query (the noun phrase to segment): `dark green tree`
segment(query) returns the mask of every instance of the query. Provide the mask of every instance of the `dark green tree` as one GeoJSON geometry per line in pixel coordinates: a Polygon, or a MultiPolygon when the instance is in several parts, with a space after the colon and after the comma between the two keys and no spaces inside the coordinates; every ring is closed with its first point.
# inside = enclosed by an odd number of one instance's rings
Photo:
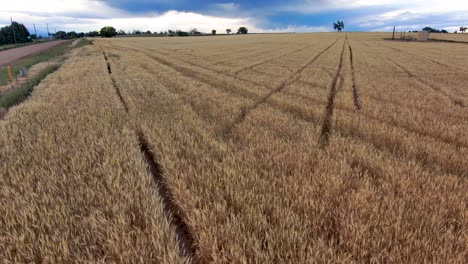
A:
{"type": "Polygon", "coordinates": [[[229,34],[233,31],[230,29],[226,29],[226,33],[229,34]]]}
{"type": "Polygon", "coordinates": [[[14,44],[15,42],[15,36],[16,38],[16,42],[19,43],[31,42],[30,34],[27,28],[22,24],[14,21],[11,25],[7,26],[4,27],[0,29],[0,45],[7,44],[14,44]],[[13,34],[13,29],[15,34],[14,36],[13,34]]]}
{"type": "Polygon", "coordinates": [[[85,34],[87,35],[85,36],[90,37],[95,37],[99,36],[100,33],[97,31],[91,31],[85,34]]]}
{"type": "Polygon", "coordinates": [[[216,30],[212,29],[214,30],[211,31],[212,35],[216,35],[216,30]]]}
{"type": "Polygon", "coordinates": [[[247,34],[248,33],[248,29],[245,27],[240,27],[238,30],[237,34],[247,34]]]}
{"type": "Polygon", "coordinates": [[[431,27],[425,27],[421,30],[426,31],[428,31],[433,33],[436,32],[437,32],[437,30],[431,27]]]}
{"type": "Polygon", "coordinates": [[[176,35],[180,37],[188,36],[189,34],[190,33],[186,32],[180,30],[176,30],[175,36],[176,35]]]}
{"type": "Polygon", "coordinates": [[[334,30],[338,30],[336,31],[340,32],[345,28],[344,23],[343,21],[339,21],[339,20],[335,23],[333,23],[334,29],[334,30]]]}
{"type": "Polygon", "coordinates": [[[107,27],[103,27],[100,32],[101,37],[104,37],[109,38],[113,37],[117,35],[117,32],[115,28],[110,26],[105,26],[107,27]]]}
{"type": "Polygon", "coordinates": [[[67,37],[67,33],[63,31],[59,31],[55,33],[54,36],[55,39],[66,39],[67,37]]]}
{"type": "Polygon", "coordinates": [[[67,36],[70,38],[78,38],[78,34],[74,31],[70,31],[72,32],[67,32],[67,36]]]}

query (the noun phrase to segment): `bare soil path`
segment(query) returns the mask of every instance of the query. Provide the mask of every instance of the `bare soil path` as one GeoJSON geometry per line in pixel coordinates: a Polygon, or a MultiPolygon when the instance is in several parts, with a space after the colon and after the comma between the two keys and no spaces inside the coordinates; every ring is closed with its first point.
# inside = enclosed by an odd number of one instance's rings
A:
{"type": "Polygon", "coordinates": [[[21,47],[0,52],[0,66],[6,66],[10,64],[19,59],[35,54],[53,47],[67,41],[68,40],[56,40],[58,41],[54,41],[38,44],[21,47]]]}

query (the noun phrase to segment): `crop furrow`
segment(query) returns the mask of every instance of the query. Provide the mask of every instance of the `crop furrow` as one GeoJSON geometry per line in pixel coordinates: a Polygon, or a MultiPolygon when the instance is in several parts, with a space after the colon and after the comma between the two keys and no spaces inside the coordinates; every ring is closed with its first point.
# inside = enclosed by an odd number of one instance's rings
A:
{"type": "Polygon", "coordinates": [[[333,114],[334,102],[337,86],[343,63],[343,59],[345,43],[344,41],[340,57],[339,65],[337,70],[332,81],[329,94],[324,116],[320,134],[320,139],[319,146],[322,148],[328,145],[331,132],[331,123],[333,114]]]}
{"type": "Polygon", "coordinates": [[[113,86],[119,99],[119,100],[127,113],[129,112],[129,109],[127,104],[123,97],[119,88],[115,80],[112,75],[112,71],[110,63],[108,60],[108,58],[104,52],[103,52],[105,60],[106,60],[108,72],[110,76],[112,83],[113,86]]]}
{"type": "Polygon", "coordinates": [[[152,147],[141,130],[137,132],[140,149],[154,182],[157,186],[157,190],[162,201],[164,210],[170,219],[170,223],[174,227],[178,242],[180,253],[180,255],[195,258],[198,250],[198,243],[193,228],[188,224],[187,217],[182,208],[177,202],[173,194],[173,192],[164,174],[163,168],[159,163],[155,155],[152,147]]]}
{"type": "Polygon", "coordinates": [[[347,40],[348,48],[349,48],[350,62],[351,69],[352,83],[352,90],[353,100],[353,104],[356,110],[360,110],[361,108],[361,104],[359,98],[358,90],[356,86],[355,73],[355,71],[353,59],[353,53],[352,48],[349,42],[349,40],[347,40]]]}

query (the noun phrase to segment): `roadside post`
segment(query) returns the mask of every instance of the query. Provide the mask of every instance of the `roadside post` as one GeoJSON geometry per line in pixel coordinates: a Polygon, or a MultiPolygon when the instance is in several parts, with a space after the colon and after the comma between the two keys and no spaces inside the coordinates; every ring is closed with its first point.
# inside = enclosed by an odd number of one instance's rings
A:
{"type": "Polygon", "coordinates": [[[8,72],[8,74],[10,82],[13,82],[13,78],[12,71],[10,66],[8,66],[8,70],[7,68],[8,72]]]}

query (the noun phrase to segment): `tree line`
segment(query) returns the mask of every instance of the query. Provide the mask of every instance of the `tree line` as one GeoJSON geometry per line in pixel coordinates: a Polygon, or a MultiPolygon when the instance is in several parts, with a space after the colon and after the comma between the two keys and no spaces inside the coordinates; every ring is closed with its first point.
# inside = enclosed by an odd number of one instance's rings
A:
{"type": "MultiPolygon", "coordinates": [[[[0,45],[5,45],[19,43],[24,43],[31,42],[36,39],[41,39],[42,37],[35,34],[30,34],[29,30],[21,23],[14,21],[10,25],[0,28],[0,45]]],[[[86,36],[84,32],[78,33],[74,31],[67,32],[63,31],[59,31],[53,34],[49,34],[49,37],[52,37],[56,39],[63,39],[80,38],[86,36]]]]}
{"type": "MultiPolygon", "coordinates": [[[[92,31],[85,34],[86,36],[91,37],[99,37],[97,36],[106,37],[113,37],[119,35],[142,35],[146,34],[147,35],[152,34],[152,35],[175,36],[192,36],[203,35],[207,35],[210,33],[203,33],[194,28],[189,31],[175,30],[170,30],[158,32],[152,32],[149,30],[145,31],[135,30],[127,32],[123,30],[117,30],[111,26],[107,26],[98,31],[92,31]]],[[[236,34],[248,34],[248,27],[240,27],[236,34]]],[[[228,28],[226,30],[226,34],[231,34],[232,30],[228,28]]],[[[216,35],[217,31],[213,29],[211,32],[212,35],[216,35]]]]}

